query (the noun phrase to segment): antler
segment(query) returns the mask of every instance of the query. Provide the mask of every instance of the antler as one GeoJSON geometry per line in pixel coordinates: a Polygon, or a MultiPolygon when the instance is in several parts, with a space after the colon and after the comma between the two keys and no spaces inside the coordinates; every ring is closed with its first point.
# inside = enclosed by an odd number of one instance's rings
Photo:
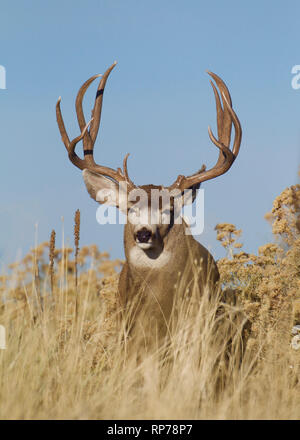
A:
{"type": "Polygon", "coordinates": [[[109,75],[117,63],[115,61],[106,71],[103,75],[95,75],[88,79],[80,88],[76,100],[76,111],[78,123],[81,131],[81,134],[70,142],[65,127],[60,107],[61,97],[57,100],[56,111],[57,121],[62,140],[67,150],[70,161],[77,167],[82,170],[87,169],[106,176],[118,182],[126,181],[131,189],[135,187],[128,174],[127,161],[129,154],[126,155],[123,161],[123,171],[119,168],[116,170],[95,163],[93,155],[94,146],[100,125],[103,97],[105,85],[109,75]],[[87,89],[94,80],[101,76],[101,78],[96,95],[94,107],[92,111],[92,119],[86,124],[82,106],[82,102],[87,89]],[[83,145],[84,159],[82,159],[76,154],[75,150],[77,143],[83,139],[83,145]]]}
{"type": "Polygon", "coordinates": [[[208,129],[210,140],[219,148],[219,156],[216,165],[207,171],[205,165],[197,172],[190,176],[179,175],[175,182],[168,188],[171,189],[178,188],[182,191],[202,182],[219,176],[227,172],[232,165],[239,152],[241,142],[242,132],[239,120],[233,109],[230,94],[225,84],[222,79],[212,72],[207,72],[215,81],[219,89],[222,98],[223,108],[222,107],[218,91],[216,87],[212,81],[210,81],[214,92],[216,102],[217,118],[218,139],[215,138],[209,126],[208,129]],[[235,136],[232,151],[230,148],[230,144],[232,124],[233,124],[235,131],[235,136]]]}

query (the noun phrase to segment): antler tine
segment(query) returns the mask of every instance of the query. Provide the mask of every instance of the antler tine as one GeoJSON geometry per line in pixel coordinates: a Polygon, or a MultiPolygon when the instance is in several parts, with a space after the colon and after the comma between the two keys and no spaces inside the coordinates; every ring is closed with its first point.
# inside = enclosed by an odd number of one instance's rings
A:
{"type": "Polygon", "coordinates": [[[106,71],[103,75],[99,84],[96,94],[95,104],[93,109],[92,112],[93,121],[90,128],[90,135],[93,143],[96,143],[95,142],[98,132],[100,124],[102,107],[103,99],[103,95],[107,79],[108,79],[109,75],[115,66],[116,66],[117,62],[115,61],[106,71]]]}
{"type": "Polygon", "coordinates": [[[97,166],[94,160],[93,153],[94,146],[95,142],[98,132],[100,124],[102,106],[103,98],[103,94],[106,82],[110,73],[117,63],[115,61],[106,71],[103,75],[96,75],[87,80],[80,88],[76,98],[76,112],[79,125],[82,131],[86,123],[82,106],[82,102],[87,89],[93,81],[97,78],[101,76],[102,77],[98,86],[95,101],[94,107],[92,111],[92,121],[90,126],[90,130],[86,132],[86,134],[83,138],[83,148],[86,162],[88,166],[87,168],[97,166]]]}
{"type": "Polygon", "coordinates": [[[72,163],[80,169],[84,169],[86,166],[85,161],[79,158],[75,152],[75,148],[78,142],[83,139],[91,122],[90,120],[83,128],[81,134],[70,142],[68,135],[66,131],[61,111],[60,105],[61,101],[61,97],[59,97],[56,106],[56,111],[57,121],[61,136],[63,142],[68,152],[68,155],[72,163]]]}
{"type": "Polygon", "coordinates": [[[57,121],[61,136],[63,142],[67,150],[68,151],[69,151],[69,147],[70,141],[66,131],[62,115],[60,107],[61,99],[61,97],[59,97],[57,102],[56,105],[56,113],[57,121]]]}
{"type": "MultiPolygon", "coordinates": [[[[88,79],[80,88],[77,95],[75,105],[77,118],[80,129],[82,131],[86,125],[82,104],[85,93],[88,88],[95,79],[103,75],[97,74],[88,79]]],[[[84,150],[89,149],[91,149],[93,145],[92,144],[89,132],[87,132],[87,136],[83,139],[83,144],[84,150]]]]}
{"type": "Polygon", "coordinates": [[[232,152],[234,156],[234,161],[237,156],[238,155],[241,143],[242,133],[241,125],[239,120],[236,114],[232,108],[231,102],[230,100],[230,105],[227,100],[226,95],[222,94],[223,99],[227,109],[230,114],[235,131],[235,135],[234,142],[232,149],[232,152]]]}
{"type": "Polygon", "coordinates": [[[86,168],[86,161],[79,158],[75,152],[75,149],[78,142],[83,139],[84,139],[85,134],[89,131],[87,131],[92,121],[92,118],[85,126],[81,134],[77,137],[72,140],[69,146],[68,151],[68,155],[71,162],[77,166],[79,166],[75,164],[80,164],[79,168],[82,169],[86,168]]]}
{"type": "MultiPolygon", "coordinates": [[[[116,60],[106,71],[103,75],[99,74],[92,77],[87,80],[81,87],[78,92],[76,99],[76,112],[79,126],[82,131],[86,124],[82,105],[83,99],[86,92],[88,88],[95,79],[102,76],[99,85],[97,89],[94,107],[92,111],[92,115],[93,121],[91,124],[90,129],[86,135],[83,139],[83,143],[84,151],[88,150],[92,150],[97,136],[100,124],[102,106],[104,89],[109,75],[117,63],[116,60]]],[[[92,157],[88,157],[88,162],[93,162],[92,157]]]]}
{"type": "Polygon", "coordinates": [[[230,111],[229,111],[228,107],[232,107],[232,102],[230,94],[225,84],[220,77],[213,73],[208,71],[207,73],[214,79],[220,91],[222,99],[223,107],[222,108],[217,90],[213,82],[211,80],[210,82],[213,88],[216,100],[217,119],[218,135],[220,142],[226,145],[230,145],[231,131],[232,123],[230,111]],[[227,107],[224,102],[227,101],[229,105],[227,107]]]}
{"type": "Polygon", "coordinates": [[[127,182],[134,187],[135,187],[134,183],[132,181],[129,176],[128,172],[127,163],[128,158],[130,154],[128,153],[127,153],[123,160],[123,173],[125,177],[127,182]]]}
{"type": "Polygon", "coordinates": [[[225,173],[230,168],[237,156],[240,148],[242,132],[239,120],[232,107],[232,103],[230,94],[225,84],[222,79],[212,72],[208,72],[211,77],[215,80],[220,92],[223,105],[223,109],[222,107],[218,91],[216,87],[212,81],[210,81],[213,88],[216,103],[218,139],[215,138],[209,126],[208,129],[210,140],[220,149],[218,160],[215,166],[209,170],[206,171],[203,166],[199,172],[187,177],[180,175],[175,182],[170,188],[176,187],[183,190],[207,180],[217,177],[225,173]],[[235,131],[235,136],[232,151],[230,148],[230,144],[232,124],[233,124],[235,131]]]}

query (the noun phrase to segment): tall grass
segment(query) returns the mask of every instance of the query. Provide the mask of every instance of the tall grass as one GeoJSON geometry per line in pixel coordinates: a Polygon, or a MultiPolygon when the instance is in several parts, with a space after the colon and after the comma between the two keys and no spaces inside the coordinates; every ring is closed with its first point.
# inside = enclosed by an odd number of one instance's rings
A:
{"type": "Polygon", "coordinates": [[[149,334],[140,333],[140,338],[132,337],[127,330],[126,321],[131,316],[127,310],[120,313],[117,289],[120,261],[111,261],[107,253],[99,251],[96,245],[79,247],[79,213],[75,225],[75,241],[74,250],[63,245],[61,249],[55,248],[55,233],[52,232],[50,241],[35,247],[22,261],[11,266],[11,272],[1,277],[0,292],[6,299],[0,307],[0,324],[6,327],[6,350],[0,350],[0,419],[7,419],[201,419],[298,419],[300,412],[300,350],[291,348],[291,328],[299,323],[300,245],[298,224],[299,208],[299,186],[295,185],[292,189],[287,189],[275,200],[273,212],[268,216],[273,225],[276,242],[263,246],[257,255],[246,254],[236,240],[241,234],[232,224],[221,224],[217,226],[218,239],[228,251],[228,256],[218,262],[223,289],[200,295],[196,285],[186,294],[179,283],[166,338],[163,342],[148,344],[149,334]]]}

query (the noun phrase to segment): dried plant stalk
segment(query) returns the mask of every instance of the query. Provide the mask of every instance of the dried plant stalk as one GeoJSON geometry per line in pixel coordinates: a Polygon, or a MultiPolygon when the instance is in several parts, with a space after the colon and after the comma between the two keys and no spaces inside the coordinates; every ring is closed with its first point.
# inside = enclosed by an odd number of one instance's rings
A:
{"type": "Polygon", "coordinates": [[[50,283],[51,293],[53,297],[54,283],[54,264],[55,244],[55,238],[56,234],[54,230],[52,230],[50,238],[49,253],[49,257],[50,277],[50,283]]]}
{"type": "Polygon", "coordinates": [[[75,306],[75,313],[77,319],[78,313],[78,256],[79,250],[80,230],[80,211],[78,208],[75,213],[74,235],[75,253],[75,293],[76,297],[75,306]]]}

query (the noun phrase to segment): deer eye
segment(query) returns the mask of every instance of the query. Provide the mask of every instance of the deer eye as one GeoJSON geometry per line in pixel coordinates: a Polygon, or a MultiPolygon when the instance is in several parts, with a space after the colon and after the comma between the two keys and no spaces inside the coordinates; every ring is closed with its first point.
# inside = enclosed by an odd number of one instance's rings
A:
{"type": "Polygon", "coordinates": [[[137,216],[140,216],[140,208],[135,206],[134,205],[131,209],[133,214],[137,216]]]}
{"type": "Polygon", "coordinates": [[[140,208],[136,206],[133,206],[129,209],[128,214],[129,221],[133,223],[137,223],[139,221],[140,215],[140,208]]]}

